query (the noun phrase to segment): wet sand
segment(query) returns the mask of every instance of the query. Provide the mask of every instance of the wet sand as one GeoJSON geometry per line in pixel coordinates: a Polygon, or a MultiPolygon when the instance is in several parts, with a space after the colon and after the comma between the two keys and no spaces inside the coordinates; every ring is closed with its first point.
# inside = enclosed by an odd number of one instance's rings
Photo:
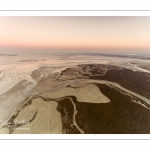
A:
{"type": "Polygon", "coordinates": [[[57,75],[44,77],[41,78],[37,85],[23,104],[19,106],[8,121],[9,125],[4,126],[4,128],[0,129],[0,132],[7,132],[9,127],[9,133],[79,133],[150,133],[149,127],[150,123],[149,116],[150,101],[148,96],[149,84],[144,83],[150,79],[150,75],[147,73],[135,72],[129,69],[125,69],[121,67],[110,65],[86,64],[88,65],[80,65],[76,67],[66,69],[57,75]],[[25,131],[18,128],[26,129],[25,131]]]}

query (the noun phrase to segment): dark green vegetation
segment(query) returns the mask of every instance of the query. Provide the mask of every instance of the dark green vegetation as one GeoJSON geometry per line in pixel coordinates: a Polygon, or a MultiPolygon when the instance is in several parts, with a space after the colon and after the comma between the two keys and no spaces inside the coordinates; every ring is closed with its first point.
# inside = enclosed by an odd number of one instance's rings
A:
{"type": "Polygon", "coordinates": [[[65,70],[62,74],[75,74],[77,79],[84,78],[84,76],[89,77],[92,79],[101,80],[105,80],[117,83],[124,87],[124,88],[128,89],[145,97],[149,99],[150,99],[150,74],[148,73],[135,71],[128,69],[112,65],[96,64],[86,64],[84,65],[79,65],[78,67],[74,68],[71,69],[71,68],[65,70]],[[80,74],[85,75],[81,77],[80,78],[80,74]]]}
{"type": "Polygon", "coordinates": [[[94,77],[96,78],[94,79],[106,80],[118,83],[119,84],[127,89],[128,89],[137,93],[145,97],[150,99],[150,75],[148,73],[136,72],[133,71],[128,69],[117,70],[111,69],[113,70],[108,70],[105,75],[101,76],[94,77]]]}
{"type": "Polygon", "coordinates": [[[73,118],[74,110],[73,105],[70,99],[68,98],[63,98],[65,99],[60,101],[59,100],[57,109],[61,114],[61,118],[63,126],[63,130],[62,128],[63,133],[67,133],[69,134],[73,133],[71,134],[76,134],[80,133],[76,127],[77,126],[73,125],[73,118]]]}
{"type": "Polygon", "coordinates": [[[123,94],[117,91],[113,88],[108,87],[107,85],[106,85],[101,84],[97,85],[106,96],[111,99],[111,103],[102,103],[98,104],[86,103],[77,102],[75,97],[73,97],[75,104],[76,102],[76,107],[78,112],[76,116],[76,121],[78,125],[85,133],[92,134],[149,134],[150,132],[150,111],[144,107],[136,103],[132,102],[130,97],[123,94]]]}
{"type": "MultiPolygon", "coordinates": [[[[61,115],[62,125],[62,133],[72,134],[76,134],[80,133],[79,128],[83,130],[85,134],[150,134],[150,105],[138,98],[120,89],[113,86],[108,86],[104,84],[96,84],[102,93],[110,99],[110,103],[92,103],[78,102],[76,97],[68,95],[69,96],[61,98],[55,99],[45,98],[39,95],[34,95],[28,102],[21,106],[17,113],[9,120],[10,126],[9,124],[10,133],[12,133],[14,129],[18,126],[25,125],[23,124],[15,124],[14,121],[17,116],[18,116],[19,112],[27,106],[32,104],[32,100],[36,98],[40,98],[46,101],[54,101],[58,103],[57,111],[59,111],[61,115]],[[73,106],[76,106],[76,110],[77,112],[75,118],[78,128],[73,122],[73,118],[75,111],[73,106]],[[140,102],[140,104],[134,103],[136,102],[140,102]],[[73,101],[75,105],[71,102],[73,101]]],[[[87,65],[80,65],[75,68],[69,68],[62,72],[61,76],[59,77],[57,81],[67,81],[67,77],[69,80],[78,79],[87,79],[106,80],[120,84],[123,87],[150,99],[150,74],[142,72],[135,72],[129,69],[123,68],[116,66],[110,65],[92,64],[87,65]]],[[[37,78],[41,75],[38,71],[32,74],[37,78]]],[[[28,122],[32,122],[36,116],[35,112],[32,119],[28,122]]]]}
{"type": "MultiPolygon", "coordinates": [[[[76,121],[78,125],[85,133],[105,134],[146,134],[150,133],[150,116],[149,105],[139,99],[134,97],[132,98],[129,96],[121,93],[120,91],[102,84],[97,84],[102,93],[108,97],[111,101],[110,103],[100,104],[85,103],[77,102],[76,98],[72,97],[76,105],[77,110],[76,121]],[[137,102],[139,101],[148,107],[146,108],[139,104],[132,102],[132,100],[137,102]]],[[[135,72],[129,69],[119,67],[111,65],[106,65],[90,64],[88,65],[80,65],[75,68],[69,68],[61,74],[66,74],[70,75],[75,74],[78,76],[75,78],[80,78],[80,74],[90,77],[91,79],[102,80],[106,80],[117,83],[126,88],[150,99],[150,75],[147,73],[135,71],[135,72]]]]}

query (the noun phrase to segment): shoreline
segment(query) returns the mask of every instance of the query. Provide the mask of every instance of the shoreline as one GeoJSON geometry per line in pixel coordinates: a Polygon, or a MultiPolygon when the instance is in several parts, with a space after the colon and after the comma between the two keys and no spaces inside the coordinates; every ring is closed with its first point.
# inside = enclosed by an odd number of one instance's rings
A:
{"type": "MultiPolygon", "coordinates": [[[[101,70],[105,72],[101,76],[95,77],[95,72],[92,70],[93,68],[89,66],[93,66],[92,65],[95,67],[102,65],[102,64],[80,64],[82,65],[77,65],[71,68],[61,68],[60,70],[56,69],[54,73],[56,74],[53,76],[55,80],[54,81],[48,80],[52,78],[49,76],[45,81],[45,83],[42,88],[43,88],[43,91],[34,91],[36,90],[36,86],[39,85],[39,81],[37,81],[32,77],[29,78],[29,76],[26,76],[27,79],[28,77],[28,83],[30,80],[33,85],[31,87],[29,84],[28,89],[26,86],[22,92],[24,99],[19,102],[14,108],[9,118],[6,120],[5,121],[6,124],[13,115],[17,108],[21,106],[31,95],[36,94],[56,93],[56,95],[62,90],[68,87],[72,84],[95,84],[101,84],[106,85],[110,87],[113,86],[127,93],[127,94],[135,96],[135,97],[140,99],[140,101],[132,101],[135,103],[149,109],[150,108],[145,105],[150,105],[150,99],[146,98],[146,97],[141,95],[134,91],[130,90],[115,82],[112,82],[108,80],[105,80],[99,79],[99,77],[104,76],[111,70],[112,71],[111,67],[115,67],[107,64],[108,65],[103,64],[105,66],[110,66],[110,68],[111,69],[101,70]],[[49,90],[45,90],[45,87],[47,83],[48,87],[49,85],[54,89],[49,90]],[[72,77],[74,73],[76,74],[76,78],[74,79],[72,79],[72,77]],[[52,87],[52,81],[55,82],[53,83],[56,87],[57,88],[52,87]],[[56,83],[60,83],[60,86],[56,86],[58,85],[56,83]],[[89,77],[89,79],[85,79],[85,77],[89,77]],[[146,103],[141,103],[141,101],[143,101],[146,103]],[[87,68],[84,68],[84,66],[87,66],[87,68]],[[23,93],[24,90],[26,90],[26,92],[23,93]],[[83,67],[79,68],[78,67],[82,66],[83,67]],[[73,72],[72,74],[69,72],[73,72]],[[35,82],[33,82],[34,79],[35,82]]],[[[120,70],[118,66],[113,70],[118,69],[118,73],[120,70]]],[[[88,100],[87,103],[89,103],[90,102],[88,100]]],[[[67,91],[66,94],[65,96],[67,96],[67,91]]],[[[91,101],[90,101],[91,104],[93,102],[91,101]]],[[[82,101],[78,101],[78,102],[82,102],[82,101]]],[[[148,74],[146,73],[145,73],[146,75],[148,74]]],[[[146,77],[149,78],[149,77],[150,76],[146,77]]],[[[13,89],[13,88],[14,87],[10,88],[13,89]]],[[[87,102],[85,101],[83,101],[83,102],[87,102]]],[[[76,95],[71,95],[74,96],[76,95]]]]}

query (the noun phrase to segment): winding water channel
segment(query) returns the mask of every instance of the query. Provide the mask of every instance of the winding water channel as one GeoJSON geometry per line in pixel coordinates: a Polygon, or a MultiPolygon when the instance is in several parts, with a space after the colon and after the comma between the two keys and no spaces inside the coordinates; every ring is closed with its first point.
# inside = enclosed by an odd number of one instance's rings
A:
{"type": "Polygon", "coordinates": [[[74,80],[67,83],[63,85],[58,87],[58,88],[52,90],[46,91],[31,92],[31,94],[48,93],[47,92],[51,93],[49,92],[58,92],[56,91],[61,90],[65,88],[69,85],[73,83],[78,83],[82,82],[86,83],[84,82],[89,83],[93,83],[97,84],[97,83],[101,84],[105,84],[109,86],[110,85],[111,85],[120,89],[128,93],[133,95],[134,96],[135,96],[140,99],[144,101],[145,102],[150,105],[150,100],[147,98],[143,96],[142,96],[139,94],[129,90],[114,82],[112,82],[104,80],[100,80],[86,79],[76,79],[78,80],[74,80]]]}

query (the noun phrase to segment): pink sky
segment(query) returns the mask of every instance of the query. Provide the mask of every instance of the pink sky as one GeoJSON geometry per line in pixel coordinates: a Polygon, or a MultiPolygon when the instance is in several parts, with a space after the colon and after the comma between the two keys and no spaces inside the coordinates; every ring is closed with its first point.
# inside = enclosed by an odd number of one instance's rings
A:
{"type": "Polygon", "coordinates": [[[79,51],[81,50],[86,51],[90,51],[94,50],[100,52],[106,50],[110,51],[116,50],[120,52],[125,50],[132,51],[139,51],[141,50],[150,51],[150,17],[25,17],[0,17],[0,52],[9,49],[9,50],[14,49],[26,50],[28,49],[32,50],[41,49],[46,49],[50,51],[53,50],[58,50],[79,51]]]}

